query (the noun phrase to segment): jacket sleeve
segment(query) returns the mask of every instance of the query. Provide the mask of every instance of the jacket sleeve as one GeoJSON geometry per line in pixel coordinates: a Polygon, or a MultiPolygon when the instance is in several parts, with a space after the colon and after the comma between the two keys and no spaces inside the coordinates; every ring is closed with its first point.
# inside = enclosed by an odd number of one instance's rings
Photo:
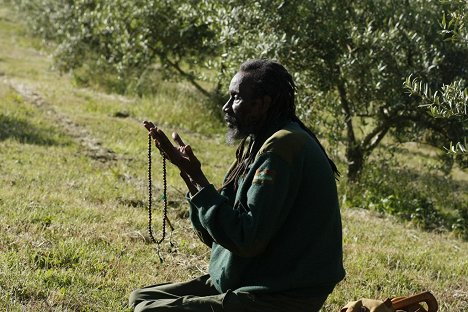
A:
{"type": "Polygon", "coordinates": [[[211,248],[212,246],[213,240],[209,233],[207,231],[202,225],[200,221],[198,209],[193,205],[190,200],[190,196],[186,196],[189,201],[190,205],[190,219],[197,235],[202,242],[206,245],[211,248]]]}
{"type": "Polygon", "coordinates": [[[294,195],[297,190],[292,189],[291,182],[294,174],[290,164],[276,154],[267,152],[258,157],[247,174],[244,180],[239,186],[236,200],[233,205],[229,203],[228,198],[218,193],[212,185],[206,187],[190,199],[193,209],[197,209],[200,224],[214,241],[237,255],[245,257],[252,257],[258,255],[266,248],[274,235],[283,223],[291,209],[294,195]]]}

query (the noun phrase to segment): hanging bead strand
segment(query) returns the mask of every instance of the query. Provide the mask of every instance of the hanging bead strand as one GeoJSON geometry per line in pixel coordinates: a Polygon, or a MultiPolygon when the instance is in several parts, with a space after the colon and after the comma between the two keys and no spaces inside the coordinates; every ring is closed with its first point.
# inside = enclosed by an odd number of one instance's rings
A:
{"type": "Polygon", "coordinates": [[[158,243],[154,237],[152,229],[152,159],[151,155],[152,145],[152,139],[151,134],[148,134],[148,232],[151,239],[155,244],[159,244],[158,243]]]}
{"type": "Polygon", "coordinates": [[[166,235],[166,231],[167,211],[167,181],[166,162],[166,158],[162,153],[163,171],[163,200],[164,206],[163,210],[162,231],[162,236],[161,238],[158,242],[158,244],[162,243],[162,241],[164,241],[166,235]]]}

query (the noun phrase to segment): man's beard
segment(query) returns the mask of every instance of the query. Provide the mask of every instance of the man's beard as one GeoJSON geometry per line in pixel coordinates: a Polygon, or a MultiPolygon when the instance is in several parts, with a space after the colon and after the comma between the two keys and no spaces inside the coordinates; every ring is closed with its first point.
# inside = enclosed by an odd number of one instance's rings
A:
{"type": "Polygon", "coordinates": [[[236,127],[229,127],[226,133],[226,143],[229,145],[234,145],[237,141],[242,139],[249,135],[242,132],[236,127]]]}
{"type": "Polygon", "coordinates": [[[225,120],[227,123],[228,127],[226,135],[226,140],[227,144],[232,145],[233,145],[239,140],[243,139],[248,136],[248,135],[253,133],[253,128],[252,126],[242,125],[242,124],[236,117],[225,114],[225,120]]]}

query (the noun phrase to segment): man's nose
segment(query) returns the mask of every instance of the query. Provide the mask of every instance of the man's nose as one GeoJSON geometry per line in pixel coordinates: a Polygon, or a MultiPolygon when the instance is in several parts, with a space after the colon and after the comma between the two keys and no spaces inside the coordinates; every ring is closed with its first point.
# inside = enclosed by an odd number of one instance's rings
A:
{"type": "Polygon", "coordinates": [[[226,113],[229,111],[232,105],[232,102],[230,98],[223,106],[222,109],[223,112],[226,113]]]}

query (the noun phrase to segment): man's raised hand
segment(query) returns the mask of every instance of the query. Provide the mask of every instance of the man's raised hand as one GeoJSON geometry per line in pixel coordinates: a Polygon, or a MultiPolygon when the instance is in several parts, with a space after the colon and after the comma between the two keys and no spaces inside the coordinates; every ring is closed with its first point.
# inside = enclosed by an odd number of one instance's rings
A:
{"type": "MultiPolygon", "coordinates": [[[[144,125],[155,141],[156,146],[169,161],[178,167],[183,175],[189,177],[190,179],[198,188],[203,187],[209,184],[201,169],[201,164],[197,157],[194,154],[190,146],[185,144],[178,134],[173,132],[172,137],[178,146],[174,146],[164,132],[156,127],[152,122],[144,121],[144,125]]],[[[187,180],[183,177],[185,182],[187,180]]]]}

